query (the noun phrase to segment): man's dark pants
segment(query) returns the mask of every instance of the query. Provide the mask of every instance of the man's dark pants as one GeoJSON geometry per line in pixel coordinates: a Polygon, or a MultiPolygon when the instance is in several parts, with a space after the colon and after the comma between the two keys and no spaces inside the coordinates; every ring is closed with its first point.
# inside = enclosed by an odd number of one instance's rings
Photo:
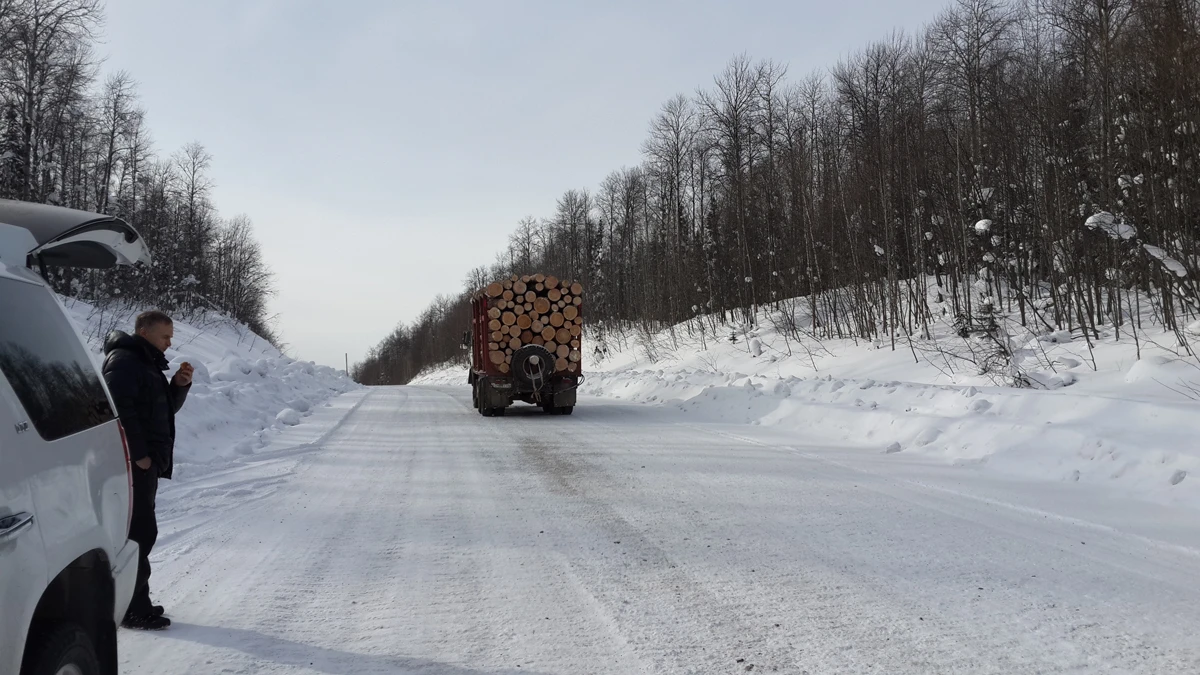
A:
{"type": "Polygon", "coordinates": [[[155,507],[158,479],[155,468],[144,470],[134,466],[133,471],[133,509],[129,537],[139,545],[139,556],[136,586],[127,612],[127,616],[144,616],[150,614],[152,605],[149,594],[149,579],[151,575],[149,555],[157,539],[158,534],[155,507]]]}

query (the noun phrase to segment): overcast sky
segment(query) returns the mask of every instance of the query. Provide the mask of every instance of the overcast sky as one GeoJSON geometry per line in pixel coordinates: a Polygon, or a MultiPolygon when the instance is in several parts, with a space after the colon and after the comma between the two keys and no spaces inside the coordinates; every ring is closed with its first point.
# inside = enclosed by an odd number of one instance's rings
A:
{"type": "Polygon", "coordinates": [[[279,289],[271,305],[290,355],[340,367],[347,351],[353,363],[398,323],[414,319],[436,294],[458,292],[469,269],[492,261],[521,216],[551,216],[556,199],[568,188],[595,188],[609,171],[636,164],[650,118],[670,96],[708,86],[732,56],[741,53],[788,64],[790,79],[798,79],[899,28],[915,30],[934,18],[947,0],[746,0],[612,1],[206,0],[108,0],[102,49],[106,71],[127,70],[136,78],[157,148],[164,155],[195,139],[213,154],[214,202],[223,216],[250,215],[279,289]]]}

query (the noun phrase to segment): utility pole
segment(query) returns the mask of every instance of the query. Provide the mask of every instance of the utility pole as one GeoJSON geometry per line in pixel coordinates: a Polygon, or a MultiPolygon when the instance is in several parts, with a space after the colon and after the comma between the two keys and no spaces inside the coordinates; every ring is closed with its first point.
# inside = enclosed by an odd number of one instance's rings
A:
{"type": "Polygon", "coordinates": [[[347,376],[349,376],[348,355],[346,352],[345,356],[345,360],[346,366],[345,371],[347,376]]]}

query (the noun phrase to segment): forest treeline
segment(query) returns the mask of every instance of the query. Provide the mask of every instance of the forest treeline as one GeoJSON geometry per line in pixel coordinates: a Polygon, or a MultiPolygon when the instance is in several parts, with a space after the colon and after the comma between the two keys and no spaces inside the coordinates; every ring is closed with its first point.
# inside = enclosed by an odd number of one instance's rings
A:
{"type": "Polygon", "coordinates": [[[102,57],[96,52],[104,21],[102,0],[0,0],[0,197],[56,205],[119,216],[134,225],[150,246],[154,261],[150,268],[97,273],[62,269],[48,269],[48,277],[59,292],[104,306],[155,307],[182,314],[215,310],[239,320],[264,337],[275,340],[266,303],[272,290],[272,277],[247,217],[222,218],[212,204],[211,155],[198,143],[191,143],[167,156],[160,156],[155,149],[133,75],[124,71],[102,75],[102,57]]]}
{"type": "Polygon", "coordinates": [[[794,316],[797,302],[813,320],[806,330],[815,338],[855,337],[882,342],[929,334],[931,323],[943,320],[970,329],[1003,312],[1031,330],[1072,330],[1093,339],[1103,329],[1129,335],[1146,316],[1176,333],[1195,314],[1200,255],[1200,0],[956,0],[917,34],[896,33],[868,45],[830,68],[796,78],[778,63],[736,56],[707,88],[669,99],[649,125],[641,165],[613,170],[594,190],[568,189],[551,215],[521,221],[492,265],[472,271],[461,294],[439,296],[420,317],[395,329],[354,370],[362,383],[403,383],[431,364],[461,357],[469,294],[489,280],[535,270],[584,283],[591,336],[634,329],[648,331],[700,317],[712,326],[752,323],[764,307],[794,316]]]}

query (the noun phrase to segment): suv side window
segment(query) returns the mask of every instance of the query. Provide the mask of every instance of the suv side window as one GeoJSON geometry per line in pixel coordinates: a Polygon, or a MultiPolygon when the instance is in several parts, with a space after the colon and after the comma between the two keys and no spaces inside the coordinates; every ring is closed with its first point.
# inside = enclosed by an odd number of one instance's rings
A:
{"type": "Polygon", "coordinates": [[[44,440],[53,441],[113,420],[115,416],[97,372],[73,327],[44,287],[15,280],[0,279],[0,367],[33,425],[44,440]]]}

